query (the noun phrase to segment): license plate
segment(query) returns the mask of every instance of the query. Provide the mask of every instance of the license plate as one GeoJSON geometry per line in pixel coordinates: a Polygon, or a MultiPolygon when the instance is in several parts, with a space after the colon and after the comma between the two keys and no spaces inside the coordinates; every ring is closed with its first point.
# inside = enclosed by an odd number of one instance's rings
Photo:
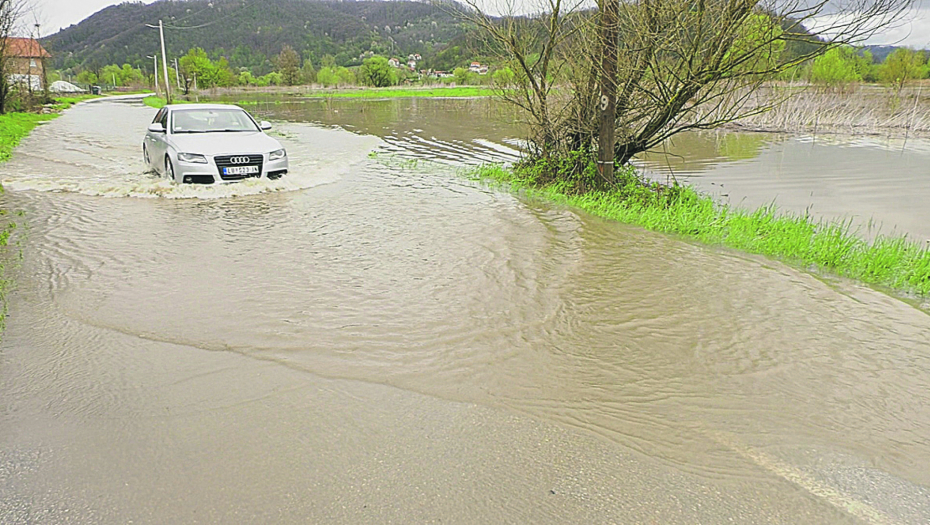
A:
{"type": "Polygon", "coordinates": [[[238,175],[255,174],[260,172],[258,166],[240,166],[238,167],[229,167],[223,168],[223,175],[238,175]]]}

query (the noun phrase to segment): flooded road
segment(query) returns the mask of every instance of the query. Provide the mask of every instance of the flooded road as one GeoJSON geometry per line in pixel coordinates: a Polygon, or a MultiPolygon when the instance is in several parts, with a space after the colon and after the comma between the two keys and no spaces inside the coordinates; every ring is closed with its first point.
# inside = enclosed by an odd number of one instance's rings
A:
{"type": "Polygon", "coordinates": [[[508,159],[515,137],[467,134],[447,140],[427,129],[475,129],[427,114],[378,137],[292,120],[275,127],[291,157],[292,173],[286,180],[209,188],[171,186],[142,171],[139,143],[154,110],[130,103],[83,104],[33,133],[0,172],[4,185],[3,208],[23,211],[22,262],[12,274],[8,324],[0,348],[0,523],[439,523],[928,523],[930,512],[930,316],[911,305],[853,283],[822,280],[769,260],[693,244],[483,188],[455,172],[472,158],[508,159]]]}

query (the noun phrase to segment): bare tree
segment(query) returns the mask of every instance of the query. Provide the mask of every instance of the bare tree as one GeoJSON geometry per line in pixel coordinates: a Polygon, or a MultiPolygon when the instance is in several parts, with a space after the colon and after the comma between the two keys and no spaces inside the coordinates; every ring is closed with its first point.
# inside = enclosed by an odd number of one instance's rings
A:
{"type": "Polygon", "coordinates": [[[12,88],[10,81],[11,70],[10,49],[10,38],[14,35],[27,11],[27,0],[0,0],[0,114],[5,113],[12,88]]]}
{"type": "Polygon", "coordinates": [[[570,64],[559,54],[568,47],[564,44],[586,25],[585,17],[580,15],[584,0],[546,0],[542,13],[532,16],[515,14],[514,4],[502,4],[506,14],[502,16],[493,16],[483,11],[475,0],[466,0],[472,11],[452,10],[456,15],[465,17],[479,28],[486,37],[483,42],[490,52],[499,56],[513,72],[509,86],[502,86],[501,96],[510,103],[524,110],[534,131],[530,144],[542,155],[558,147],[560,127],[570,119],[568,113],[572,109],[566,104],[552,101],[558,78],[563,77],[563,69],[570,64]]]}
{"type": "MultiPolygon", "coordinates": [[[[629,0],[599,0],[599,10],[584,11],[579,3],[566,8],[561,0],[545,0],[538,15],[489,17],[474,2],[469,17],[488,37],[489,46],[517,68],[516,85],[503,96],[529,113],[533,130],[531,159],[578,156],[604,163],[626,164],[637,154],[654,148],[673,135],[689,130],[712,129],[771,108],[771,104],[746,104],[763,84],[779,73],[815,57],[836,46],[857,43],[902,18],[913,0],[629,0]],[[785,58],[783,50],[794,43],[805,43],[804,50],[785,58]],[[603,150],[613,144],[612,154],[603,150]]],[[[610,170],[599,170],[601,186],[614,183],[610,170]]]]}

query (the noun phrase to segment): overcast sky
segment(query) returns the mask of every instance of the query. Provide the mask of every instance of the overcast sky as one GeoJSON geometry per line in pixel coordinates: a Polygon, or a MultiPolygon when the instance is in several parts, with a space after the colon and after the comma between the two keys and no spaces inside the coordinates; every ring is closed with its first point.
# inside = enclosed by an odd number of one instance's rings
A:
{"type": "MultiPolygon", "coordinates": [[[[107,6],[122,3],[120,0],[34,0],[38,4],[43,37],[56,32],[60,29],[77,23],[107,6]]],[[[922,7],[916,11],[910,20],[899,25],[899,27],[889,29],[872,39],[867,43],[876,44],[888,44],[905,45],[918,48],[930,48],[930,0],[915,0],[925,4],[926,8],[922,7]]],[[[146,3],[150,3],[154,0],[142,0],[146,3]]]]}

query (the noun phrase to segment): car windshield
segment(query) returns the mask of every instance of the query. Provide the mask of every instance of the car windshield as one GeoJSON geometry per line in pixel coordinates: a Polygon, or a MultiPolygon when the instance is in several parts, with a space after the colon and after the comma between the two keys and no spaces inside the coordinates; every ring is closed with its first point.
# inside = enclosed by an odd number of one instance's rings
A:
{"type": "Polygon", "coordinates": [[[254,132],[259,130],[255,123],[243,110],[235,108],[228,109],[193,109],[177,110],[173,112],[172,133],[200,133],[223,132],[254,132]]]}

